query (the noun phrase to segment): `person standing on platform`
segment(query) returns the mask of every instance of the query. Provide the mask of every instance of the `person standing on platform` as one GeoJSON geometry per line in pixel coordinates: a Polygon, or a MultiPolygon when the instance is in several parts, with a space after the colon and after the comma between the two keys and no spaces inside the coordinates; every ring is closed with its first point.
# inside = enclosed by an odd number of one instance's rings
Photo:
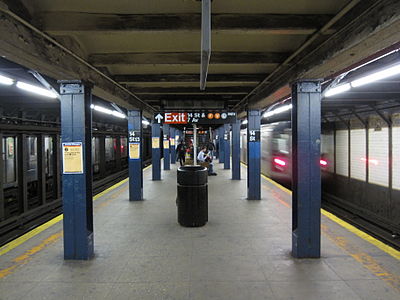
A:
{"type": "Polygon", "coordinates": [[[181,162],[180,163],[180,166],[183,166],[185,163],[185,159],[186,147],[182,140],[180,140],[180,142],[177,146],[176,150],[177,156],[177,161],[181,162]]]}

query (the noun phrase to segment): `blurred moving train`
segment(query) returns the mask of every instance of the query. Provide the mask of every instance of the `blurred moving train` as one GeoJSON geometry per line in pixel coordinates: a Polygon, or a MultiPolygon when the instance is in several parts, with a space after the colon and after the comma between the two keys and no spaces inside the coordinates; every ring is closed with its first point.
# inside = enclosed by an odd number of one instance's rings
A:
{"type": "MultiPolygon", "coordinates": [[[[321,170],[323,206],[359,226],[384,239],[398,248],[400,233],[400,156],[400,114],[392,114],[393,125],[389,126],[377,116],[369,116],[366,127],[355,120],[350,120],[348,128],[343,124],[333,122],[323,124],[321,136],[321,170]]],[[[292,175],[291,150],[291,121],[282,121],[261,126],[261,172],[270,178],[290,188],[292,175]]],[[[241,130],[241,160],[247,164],[247,130],[241,130]]]]}

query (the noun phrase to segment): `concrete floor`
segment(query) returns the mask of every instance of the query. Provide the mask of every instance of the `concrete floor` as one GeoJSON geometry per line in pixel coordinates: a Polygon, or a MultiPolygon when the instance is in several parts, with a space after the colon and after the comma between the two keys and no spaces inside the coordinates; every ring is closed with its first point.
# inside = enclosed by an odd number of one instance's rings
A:
{"type": "MultiPolygon", "coordinates": [[[[222,164],[216,164],[218,176],[209,178],[209,223],[201,228],[184,228],[178,225],[176,219],[176,168],[162,173],[163,181],[151,182],[151,168],[144,172],[144,188],[145,202],[128,202],[127,183],[95,201],[95,258],[90,261],[64,261],[62,250],[62,223],[58,223],[25,243],[0,257],[0,299],[220,299],[396,299],[400,299],[400,261],[394,258],[325,217],[322,217],[322,258],[298,260],[291,257],[291,196],[263,179],[262,201],[246,201],[246,180],[231,181],[231,170],[222,170],[222,164]]],[[[246,178],[246,169],[242,167],[242,177],[246,178]]]]}

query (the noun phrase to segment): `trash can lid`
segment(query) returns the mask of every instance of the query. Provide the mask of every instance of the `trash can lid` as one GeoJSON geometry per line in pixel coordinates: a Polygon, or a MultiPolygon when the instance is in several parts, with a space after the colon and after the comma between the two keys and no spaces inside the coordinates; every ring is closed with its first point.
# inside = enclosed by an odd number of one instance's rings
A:
{"type": "Polygon", "coordinates": [[[188,166],[183,166],[179,167],[179,169],[177,170],[184,171],[202,171],[207,170],[206,168],[198,165],[186,165],[188,166]]]}

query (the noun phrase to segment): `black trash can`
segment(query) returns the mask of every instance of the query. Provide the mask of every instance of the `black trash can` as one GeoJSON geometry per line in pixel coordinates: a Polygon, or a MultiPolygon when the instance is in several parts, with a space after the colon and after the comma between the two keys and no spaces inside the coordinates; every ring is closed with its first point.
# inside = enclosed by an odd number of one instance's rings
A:
{"type": "Polygon", "coordinates": [[[177,171],[177,199],[178,221],[179,224],[185,227],[197,227],[204,226],[208,220],[208,188],[207,184],[208,180],[208,173],[207,168],[199,166],[182,166],[177,171]]]}

